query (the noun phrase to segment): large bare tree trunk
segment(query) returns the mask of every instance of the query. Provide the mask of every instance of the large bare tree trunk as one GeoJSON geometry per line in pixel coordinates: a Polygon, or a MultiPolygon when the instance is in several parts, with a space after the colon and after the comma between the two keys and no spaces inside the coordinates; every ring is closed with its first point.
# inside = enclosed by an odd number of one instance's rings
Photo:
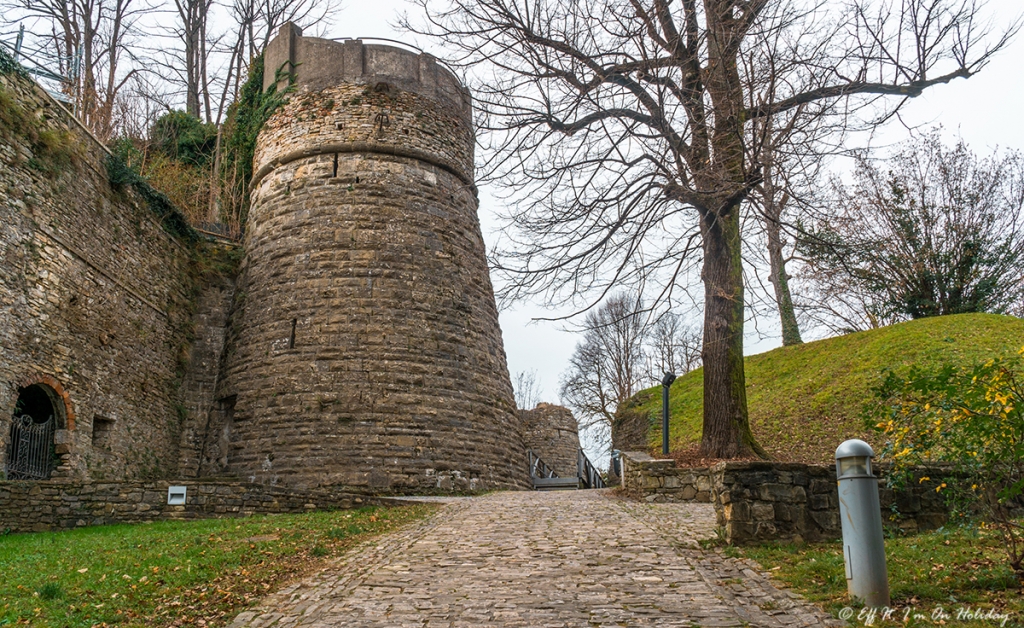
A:
{"type": "Polygon", "coordinates": [[[702,277],[705,288],[705,314],[703,352],[704,402],[703,429],[700,450],[702,455],[719,458],[758,456],[768,457],[752,435],[748,419],[744,372],[743,337],[744,308],[739,209],[738,203],[725,214],[709,214],[702,221],[704,249],[704,263],[702,277]]]}

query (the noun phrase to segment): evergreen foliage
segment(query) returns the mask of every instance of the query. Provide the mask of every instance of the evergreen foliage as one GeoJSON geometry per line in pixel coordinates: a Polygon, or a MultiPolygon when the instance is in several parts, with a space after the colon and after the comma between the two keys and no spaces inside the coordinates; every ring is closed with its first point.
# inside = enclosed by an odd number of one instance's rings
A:
{"type": "Polygon", "coordinates": [[[25,78],[29,78],[27,71],[10,55],[2,48],[0,48],[0,75],[17,75],[25,78]]]}
{"type": "MultiPolygon", "coordinates": [[[[223,187],[225,204],[222,210],[222,220],[229,223],[237,220],[240,227],[244,226],[250,201],[249,187],[253,176],[253,162],[258,134],[266,122],[284,101],[284,94],[291,92],[294,75],[288,75],[290,87],[279,93],[275,84],[266,91],[262,89],[265,69],[263,55],[254,58],[250,64],[248,79],[242,87],[237,101],[231,105],[228,111],[223,136],[223,153],[220,177],[223,187]]],[[[275,74],[275,78],[280,79],[286,75],[280,68],[275,74]]]]}
{"type": "Polygon", "coordinates": [[[151,135],[151,139],[155,148],[174,160],[187,164],[200,167],[208,165],[213,159],[216,146],[217,128],[212,124],[205,124],[195,117],[183,111],[171,111],[159,118],[155,123],[151,135]]]}

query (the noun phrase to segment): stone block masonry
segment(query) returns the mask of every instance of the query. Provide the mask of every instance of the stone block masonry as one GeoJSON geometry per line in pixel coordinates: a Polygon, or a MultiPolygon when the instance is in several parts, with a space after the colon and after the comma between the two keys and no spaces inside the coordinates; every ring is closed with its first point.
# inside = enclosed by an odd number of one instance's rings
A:
{"type": "Polygon", "coordinates": [[[210,423],[211,434],[229,434],[222,455],[224,471],[247,481],[300,487],[341,486],[372,493],[466,490],[527,486],[527,472],[522,430],[515,408],[477,214],[470,97],[455,77],[428,57],[393,47],[305,38],[289,23],[267,47],[266,68],[293,68],[296,89],[267,123],[258,138],[251,208],[222,379],[216,397],[225,407],[210,423]]]}
{"type": "Polygon", "coordinates": [[[176,472],[180,415],[175,394],[183,360],[187,358],[187,331],[190,323],[192,286],[188,271],[190,245],[164,228],[159,218],[132,189],[114,189],[108,181],[105,149],[31,80],[14,74],[0,75],[6,112],[24,111],[25,121],[16,128],[2,122],[14,116],[0,116],[0,471],[4,468],[10,444],[12,417],[21,392],[32,387],[48,395],[57,424],[55,446],[60,462],[54,476],[104,478],[158,477],[176,472]],[[48,163],[47,151],[64,157],[48,163]],[[33,138],[49,137],[49,148],[33,138]]]}
{"type": "Polygon", "coordinates": [[[369,505],[402,505],[399,501],[375,498],[335,491],[301,491],[235,482],[197,481],[179,482],[74,482],[45,481],[41,482],[0,482],[0,532],[34,532],[119,523],[137,523],[161,520],[183,520],[264,514],[300,513],[316,510],[345,509],[369,505]],[[168,505],[168,487],[178,484],[186,486],[186,503],[182,505],[168,505]]]}
{"type": "MultiPolygon", "coordinates": [[[[767,462],[721,462],[710,468],[675,468],[673,460],[656,460],[641,452],[625,452],[623,456],[623,489],[631,497],[658,502],[712,501],[714,505],[719,529],[729,542],[738,544],[763,541],[816,541],[841,538],[841,530],[835,468],[815,465],[767,462]]],[[[884,525],[910,532],[938,529],[950,518],[944,495],[935,490],[949,474],[947,468],[923,467],[916,470],[914,479],[898,490],[887,486],[884,466],[880,466],[879,490],[881,514],[884,525]]]]}
{"type": "Polygon", "coordinates": [[[577,423],[570,410],[564,407],[546,403],[539,403],[535,409],[519,411],[523,424],[526,447],[531,450],[561,477],[575,477],[578,472],[577,454],[580,447],[577,423]]]}
{"type": "MultiPolygon", "coordinates": [[[[266,68],[291,70],[295,87],[258,135],[249,221],[242,247],[198,241],[176,212],[174,229],[131,188],[111,185],[107,168],[109,152],[31,80],[15,74],[0,76],[4,110],[0,125],[0,464],[12,457],[9,480],[46,476],[33,466],[51,468],[50,446],[60,459],[52,478],[67,481],[114,481],[217,477],[300,491],[326,487],[370,494],[470,491],[528,487],[526,443],[514,402],[478,218],[473,169],[472,101],[468,91],[430,56],[390,46],[305,38],[289,23],[266,50],[266,68]]],[[[575,462],[576,427],[543,412],[532,429],[540,439],[575,462]]]]}
{"type": "Polygon", "coordinates": [[[626,493],[631,497],[649,502],[701,502],[708,503],[712,501],[711,475],[708,468],[697,468],[677,469],[673,460],[658,460],[642,452],[625,452],[622,457],[622,485],[626,493]]]}

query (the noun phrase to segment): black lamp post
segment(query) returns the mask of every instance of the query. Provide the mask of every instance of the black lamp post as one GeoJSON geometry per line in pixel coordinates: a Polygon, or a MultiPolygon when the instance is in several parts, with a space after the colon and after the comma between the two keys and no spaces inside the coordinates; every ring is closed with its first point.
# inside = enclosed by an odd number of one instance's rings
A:
{"type": "Polygon", "coordinates": [[[674,373],[666,371],[661,382],[663,387],[662,402],[663,407],[662,418],[663,455],[668,457],[669,451],[669,389],[676,377],[674,373]]]}

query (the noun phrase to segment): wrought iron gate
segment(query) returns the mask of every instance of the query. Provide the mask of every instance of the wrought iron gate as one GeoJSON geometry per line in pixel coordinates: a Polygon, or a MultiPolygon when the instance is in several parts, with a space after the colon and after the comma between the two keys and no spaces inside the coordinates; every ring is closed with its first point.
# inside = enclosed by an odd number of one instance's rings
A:
{"type": "Polygon", "coordinates": [[[29,479],[48,479],[54,466],[53,442],[56,423],[52,415],[45,423],[36,423],[31,416],[25,415],[18,417],[14,417],[7,452],[5,471],[8,480],[29,479]]]}

